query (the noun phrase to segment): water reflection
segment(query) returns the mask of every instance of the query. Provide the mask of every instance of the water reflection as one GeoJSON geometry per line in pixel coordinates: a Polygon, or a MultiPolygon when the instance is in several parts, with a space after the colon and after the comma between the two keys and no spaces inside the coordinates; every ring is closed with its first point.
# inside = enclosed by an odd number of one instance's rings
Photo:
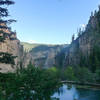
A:
{"type": "Polygon", "coordinates": [[[78,91],[79,96],[79,100],[100,100],[100,91],[98,90],[94,90],[82,89],[84,90],[80,89],[78,91]]]}
{"type": "MultiPolygon", "coordinates": [[[[96,90],[82,89],[77,89],[75,85],[65,85],[65,84],[59,87],[60,88],[55,89],[51,90],[53,89],[49,90],[51,89],[46,89],[46,90],[45,92],[43,88],[40,92],[37,92],[39,93],[33,92],[33,95],[31,99],[28,100],[100,100],[100,90],[96,90]]],[[[23,100],[27,100],[29,99],[25,99],[23,100]]]]}
{"type": "Polygon", "coordinates": [[[53,97],[57,97],[61,100],[77,100],[79,98],[78,93],[74,86],[70,86],[64,85],[58,89],[61,91],[59,95],[57,92],[53,95],[53,97]]]}
{"type": "Polygon", "coordinates": [[[59,90],[61,92],[57,93],[59,92],[54,93],[54,95],[52,97],[60,98],[57,100],[100,100],[100,91],[99,90],[95,90],[81,89],[76,89],[74,85],[64,85],[60,87],[59,90]]]}

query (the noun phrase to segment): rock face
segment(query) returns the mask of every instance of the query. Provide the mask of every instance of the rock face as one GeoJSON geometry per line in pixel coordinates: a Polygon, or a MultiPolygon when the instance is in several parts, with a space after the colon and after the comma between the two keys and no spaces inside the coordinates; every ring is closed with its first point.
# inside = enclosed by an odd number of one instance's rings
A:
{"type": "Polygon", "coordinates": [[[66,66],[70,65],[74,65],[74,66],[79,64],[80,62],[81,55],[84,55],[86,59],[87,57],[88,59],[88,57],[93,49],[94,46],[99,46],[100,48],[100,8],[98,12],[95,11],[94,15],[92,14],[88,23],[86,27],[85,31],[83,31],[81,35],[69,45],[67,49],[66,48],[65,57],[64,64],[62,65],[66,66]]]}
{"type": "MultiPolygon", "coordinates": [[[[26,56],[23,58],[25,58],[24,61],[25,67],[29,62],[30,60],[34,65],[36,67],[45,68],[49,68],[55,66],[56,66],[56,55],[59,54],[66,45],[47,45],[37,44],[37,47],[36,44],[33,44],[33,45],[34,49],[33,47],[27,54],[26,52],[26,56]]],[[[27,49],[26,45],[24,44],[23,43],[24,47],[26,47],[26,49],[27,49]]],[[[28,44],[31,45],[32,45],[32,44],[28,44]]]]}
{"type": "MultiPolygon", "coordinates": [[[[16,34],[16,32],[12,32],[10,29],[6,29],[4,30],[7,34],[6,39],[2,42],[0,42],[0,52],[8,53],[14,55],[12,56],[17,56],[15,60],[15,65],[13,66],[9,64],[0,63],[0,72],[10,72],[8,71],[12,72],[15,71],[16,68],[19,67],[20,61],[22,60],[23,56],[23,46],[19,43],[21,42],[17,39],[16,34]]],[[[0,35],[2,35],[1,33],[0,35]]]]}

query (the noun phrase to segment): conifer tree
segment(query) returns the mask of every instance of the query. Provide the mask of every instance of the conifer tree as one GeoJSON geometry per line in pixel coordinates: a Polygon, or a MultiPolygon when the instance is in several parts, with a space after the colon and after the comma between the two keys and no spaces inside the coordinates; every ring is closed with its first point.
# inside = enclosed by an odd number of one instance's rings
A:
{"type": "Polygon", "coordinates": [[[10,27],[8,27],[8,24],[14,21],[15,20],[5,20],[5,18],[9,16],[8,7],[10,5],[14,4],[14,2],[10,0],[0,0],[0,42],[4,42],[4,41],[8,34],[3,30],[10,29],[10,27]]]}
{"type": "Polygon", "coordinates": [[[79,27],[78,33],[78,37],[80,37],[82,33],[81,27],[80,29],[79,27]]]}
{"type": "Polygon", "coordinates": [[[91,17],[93,17],[93,12],[91,12],[91,17]]]}
{"type": "Polygon", "coordinates": [[[98,5],[99,10],[100,12],[100,5],[98,5]]]}
{"type": "MultiPolygon", "coordinates": [[[[11,28],[7,26],[14,21],[16,20],[10,20],[12,19],[8,20],[7,17],[9,16],[8,7],[10,5],[14,4],[14,1],[10,0],[0,0],[0,41],[1,43],[6,41],[5,40],[8,36],[9,38],[9,33],[8,35],[7,31],[4,30],[10,30],[11,28]]],[[[16,57],[13,56],[11,56],[13,55],[6,52],[0,52],[0,61],[1,63],[5,63],[14,64],[14,58],[16,57]]]]}
{"type": "Polygon", "coordinates": [[[73,33],[72,38],[72,43],[75,39],[75,35],[73,33]]]}

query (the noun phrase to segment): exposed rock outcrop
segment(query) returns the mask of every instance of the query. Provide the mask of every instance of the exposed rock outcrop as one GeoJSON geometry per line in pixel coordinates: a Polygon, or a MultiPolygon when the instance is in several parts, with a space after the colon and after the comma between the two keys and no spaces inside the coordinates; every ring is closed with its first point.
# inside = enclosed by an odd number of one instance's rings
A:
{"type": "MultiPolygon", "coordinates": [[[[2,63],[0,63],[0,72],[10,72],[8,71],[12,72],[15,71],[18,66],[19,68],[20,62],[23,58],[23,46],[19,43],[21,42],[17,39],[16,34],[16,32],[12,32],[11,29],[7,29],[9,28],[2,30],[4,31],[7,33],[6,36],[5,40],[0,42],[0,52],[12,54],[14,56],[16,56],[15,61],[15,65],[8,64],[2,63]]],[[[2,32],[0,35],[2,36],[3,34],[2,32]]],[[[4,26],[5,26],[5,24],[1,24],[4,26]]],[[[3,29],[0,29],[1,30],[3,29]]]]}
{"type": "Polygon", "coordinates": [[[80,63],[81,55],[82,55],[86,58],[88,58],[93,49],[94,46],[99,46],[100,48],[100,8],[98,12],[96,10],[93,16],[93,12],[88,23],[86,27],[85,31],[83,31],[81,35],[69,45],[65,53],[65,55],[64,66],[73,65],[74,65],[74,66],[79,64],[80,63]]]}
{"type": "MultiPolygon", "coordinates": [[[[47,45],[37,44],[37,47],[36,44],[33,44],[33,48],[28,52],[27,52],[25,57],[23,58],[25,58],[24,61],[25,67],[31,60],[32,64],[34,64],[35,67],[45,68],[49,68],[55,66],[56,66],[56,55],[60,53],[65,46],[68,46],[66,45],[47,45]]],[[[23,43],[24,47],[26,47],[25,49],[27,50],[27,46],[28,48],[30,47],[25,45],[27,44],[25,43],[23,43]]],[[[32,44],[28,44],[31,45],[32,47],[32,44]]]]}

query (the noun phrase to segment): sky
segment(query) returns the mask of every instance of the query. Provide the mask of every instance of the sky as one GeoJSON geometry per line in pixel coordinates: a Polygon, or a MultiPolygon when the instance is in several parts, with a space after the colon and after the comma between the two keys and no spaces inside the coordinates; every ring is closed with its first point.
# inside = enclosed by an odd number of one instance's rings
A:
{"type": "Polygon", "coordinates": [[[12,24],[12,30],[16,30],[17,34],[17,38],[18,37],[20,41],[32,43],[38,43],[55,44],[66,44],[71,42],[71,39],[72,35],[77,33],[77,28],[84,26],[88,23],[89,18],[91,14],[91,11],[93,11],[96,9],[98,9],[98,5],[100,4],[100,0],[14,0],[16,4],[10,7],[9,6],[10,17],[16,19],[17,21],[17,22],[12,24]]]}

